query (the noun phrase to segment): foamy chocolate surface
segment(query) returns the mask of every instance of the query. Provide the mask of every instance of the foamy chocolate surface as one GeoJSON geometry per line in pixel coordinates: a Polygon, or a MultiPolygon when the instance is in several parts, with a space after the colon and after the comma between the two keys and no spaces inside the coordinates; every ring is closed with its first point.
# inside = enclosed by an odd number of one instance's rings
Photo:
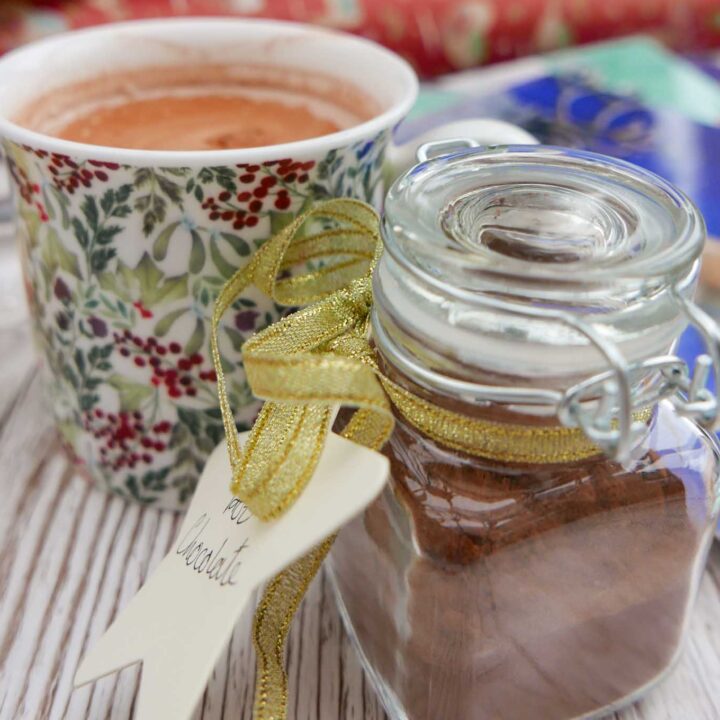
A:
{"type": "Polygon", "coordinates": [[[207,150],[254,147],[284,143],[316,137],[338,131],[340,125],[318,116],[302,105],[294,106],[273,100],[262,100],[243,95],[204,95],[185,97],[167,95],[99,107],[75,119],[56,133],[59,138],[97,145],[139,149],[168,150],[207,150]]]}
{"type": "Polygon", "coordinates": [[[323,74],[300,72],[272,66],[240,67],[218,65],[196,66],[189,67],[153,68],[104,76],[51,91],[34,101],[14,120],[25,127],[64,139],[95,145],[134,149],[192,151],[266,146],[318,137],[361,123],[379,110],[367,95],[350,84],[323,74]]]}

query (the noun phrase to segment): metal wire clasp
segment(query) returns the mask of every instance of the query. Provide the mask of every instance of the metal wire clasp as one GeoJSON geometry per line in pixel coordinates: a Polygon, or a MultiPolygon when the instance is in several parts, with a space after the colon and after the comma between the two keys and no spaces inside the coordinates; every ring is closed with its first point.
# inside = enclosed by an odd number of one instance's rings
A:
{"type": "Polygon", "coordinates": [[[708,351],[697,357],[691,376],[686,362],[677,356],[660,356],[637,363],[627,364],[613,343],[597,334],[591,325],[573,318],[571,324],[591,341],[609,361],[610,369],[577,384],[566,391],[558,406],[558,416],[562,423],[570,427],[578,427],[609,456],[622,462],[626,460],[645,429],[644,423],[633,420],[633,415],[644,408],[650,407],[666,397],[673,403],[680,414],[693,419],[708,429],[714,429],[718,421],[719,409],[717,397],[708,386],[711,369],[716,379],[720,377],[720,332],[716,323],[703,311],[683,295],[682,288],[676,286],[670,291],[690,323],[699,330],[708,351]],[[657,379],[645,387],[639,380],[654,373],[657,379]]]}

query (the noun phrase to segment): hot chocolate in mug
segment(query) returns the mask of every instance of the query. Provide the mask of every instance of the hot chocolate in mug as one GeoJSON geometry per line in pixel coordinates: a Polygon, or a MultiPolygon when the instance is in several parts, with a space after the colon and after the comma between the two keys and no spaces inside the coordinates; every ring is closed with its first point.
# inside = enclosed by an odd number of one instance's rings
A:
{"type": "MultiPolygon", "coordinates": [[[[340,196],[355,197],[378,206],[383,198],[383,170],[392,130],[416,100],[417,80],[411,68],[400,58],[367,40],[299,25],[270,21],[183,19],[120,24],[60,35],[17,50],[0,60],[0,131],[16,191],[18,230],[26,286],[50,401],[64,446],[87,475],[100,486],[143,504],[178,509],[188,501],[208,454],[223,437],[214,370],[209,351],[209,327],[214,299],[225,282],[266,239],[318,199],[340,196]],[[332,105],[343,111],[334,131],[320,136],[256,147],[196,150],[130,149],[61,139],[42,121],[57,112],[73,113],[68,98],[87,103],[93,88],[129,72],[150,93],[154,76],[166,78],[179,71],[195,90],[214,86],[208,68],[226,81],[250,86],[262,94],[273,83],[320,116],[332,105]]],[[[247,430],[260,407],[245,381],[239,350],[245,338],[278,319],[284,310],[255,290],[248,290],[226,316],[220,332],[220,346],[238,427],[247,430]]],[[[527,139],[520,129],[485,126],[481,120],[465,130],[484,142],[522,142],[527,139]]],[[[395,162],[406,165],[408,151],[394,149],[395,162]]]]}

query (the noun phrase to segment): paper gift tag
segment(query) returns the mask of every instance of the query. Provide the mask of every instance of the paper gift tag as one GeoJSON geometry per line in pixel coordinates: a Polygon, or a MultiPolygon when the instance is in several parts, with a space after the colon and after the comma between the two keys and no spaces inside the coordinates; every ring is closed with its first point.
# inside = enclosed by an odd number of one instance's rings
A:
{"type": "Polygon", "coordinates": [[[135,716],[136,720],[188,719],[205,688],[210,675],[253,591],[359,513],[380,493],[390,473],[386,457],[331,433],[313,477],[294,505],[281,518],[267,523],[257,520],[229,490],[231,471],[224,442],[214,450],[206,465],[177,540],[156,571],[82,661],[75,677],[76,687],[132,664],[142,661],[142,676],[135,716]]]}

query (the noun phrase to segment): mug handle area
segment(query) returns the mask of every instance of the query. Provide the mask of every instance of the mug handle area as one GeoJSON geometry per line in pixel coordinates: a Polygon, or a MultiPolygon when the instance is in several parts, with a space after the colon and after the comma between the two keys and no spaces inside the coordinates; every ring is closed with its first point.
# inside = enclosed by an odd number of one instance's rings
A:
{"type": "Polygon", "coordinates": [[[388,183],[420,161],[446,154],[462,147],[475,147],[499,145],[519,145],[538,144],[538,140],[522,128],[507,122],[491,119],[473,119],[451,122],[433,129],[402,145],[391,144],[388,149],[385,173],[388,183]]]}

